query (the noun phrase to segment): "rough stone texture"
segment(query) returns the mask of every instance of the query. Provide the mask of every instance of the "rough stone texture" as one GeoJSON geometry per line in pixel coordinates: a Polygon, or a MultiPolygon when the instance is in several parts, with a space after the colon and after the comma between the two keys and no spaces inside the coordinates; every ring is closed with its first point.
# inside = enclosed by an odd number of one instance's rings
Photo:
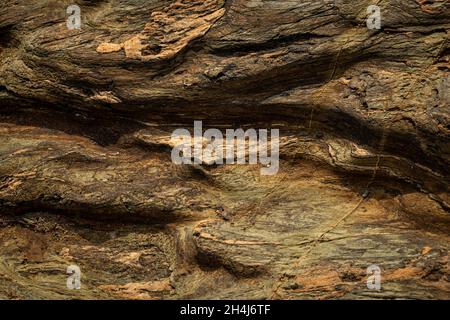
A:
{"type": "Polygon", "coordinates": [[[289,0],[126,0],[76,1],[82,10],[82,29],[70,31],[66,26],[66,9],[73,1],[46,0],[24,1],[1,0],[0,13],[0,299],[102,299],[107,298],[134,299],[219,298],[289,299],[394,298],[449,299],[450,182],[450,53],[449,49],[450,5],[449,1],[289,0]],[[194,120],[203,120],[205,128],[280,128],[280,172],[274,176],[260,176],[260,165],[174,165],[170,159],[170,135],[175,128],[192,128],[194,120]],[[366,288],[366,268],[374,263],[382,268],[382,289],[376,292],[366,288]],[[82,268],[82,290],[67,290],[65,268],[74,263],[82,268]],[[378,3],[382,13],[382,30],[372,32],[366,28],[367,6],[378,3]]]}

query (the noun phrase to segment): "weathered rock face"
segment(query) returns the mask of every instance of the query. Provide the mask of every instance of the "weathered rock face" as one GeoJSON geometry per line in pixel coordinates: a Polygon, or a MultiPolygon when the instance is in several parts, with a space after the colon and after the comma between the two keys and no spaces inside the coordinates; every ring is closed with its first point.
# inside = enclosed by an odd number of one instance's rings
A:
{"type": "Polygon", "coordinates": [[[0,1],[0,298],[17,299],[119,298],[134,299],[219,298],[293,299],[304,298],[450,298],[448,253],[450,224],[450,99],[449,2],[444,0],[424,1],[315,0],[311,1],[214,0],[80,1],[82,29],[70,30],[66,25],[68,1],[47,0],[27,1],[0,1]],[[192,128],[195,120],[202,120],[205,128],[280,129],[280,169],[276,176],[260,176],[260,165],[177,165],[171,162],[171,133],[178,128],[192,128]],[[78,264],[82,273],[80,291],[66,288],[66,267],[78,264]],[[382,270],[381,291],[368,290],[366,268],[377,264],[382,270]],[[373,4],[381,6],[382,30],[367,29],[367,7],[373,4]]]}

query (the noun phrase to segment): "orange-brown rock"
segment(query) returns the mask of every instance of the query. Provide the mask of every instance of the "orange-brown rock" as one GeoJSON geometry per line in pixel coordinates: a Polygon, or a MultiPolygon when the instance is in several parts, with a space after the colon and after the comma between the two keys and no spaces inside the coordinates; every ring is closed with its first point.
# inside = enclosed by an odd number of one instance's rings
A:
{"type": "Polygon", "coordinates": [[[81,9],[81,29],[67,28],[67,2],[54,0],[17,1],[2,0],[0,6],[0,299],[175,299],[179,298],[252,299],[450,299],[448,252],[450,236],[450,60],[449,41],[450,13],[448,1],[290,0],[169,0],[135,1],[127,0],[77,1],[81,9]],[[260,176],[261,165],[175,165],[171,160],[171,133],[178,128],[192,129],[195,120],[202,120],[205,129],[280,129],[280,169],[276,176],[260,176]],[[381,30],[367,29],[367,7],[375,2],[381,7],[381,30]],[[72,264],[81,268],[81,290],[68,290],[66,269],[72,264]],[[373,264],[381,268],[381,291],[367,288],[367,268],[373,264]]]}

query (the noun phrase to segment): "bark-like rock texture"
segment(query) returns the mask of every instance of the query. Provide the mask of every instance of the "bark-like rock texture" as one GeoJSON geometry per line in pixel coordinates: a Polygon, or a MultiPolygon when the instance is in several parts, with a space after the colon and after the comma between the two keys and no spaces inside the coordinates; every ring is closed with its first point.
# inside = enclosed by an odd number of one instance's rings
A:
{"type": "Polygon", "coordinates": [[[450,236],[450,52],[449,48],[450,4],[447,0],[143,0],[62,1],[58,0],[0,0],[0,299],[154,299],[203,298],[286,299],[393,298],[450,299],[448,252],[450,236]],[[275,128],[280,130],[280,171],[274,176],[260,176],[260,165],[177,165],[172,163],[170,136],[175,128],[191,128],[195,120],[203,120],[204,128],[275,128]],[[81,290],[69,290],[66,286],[66,267],[74,264],[82,268],[81,290]],[[81,7],[82,29],[68,30],[66,8],[73,3],[81,7]],[[381,268],[381,291],[368,290],[366,268],[374,263],[381,268]],[[381,7],[382,30],[367,29],[367,6],[374,4],[381,7]]]}

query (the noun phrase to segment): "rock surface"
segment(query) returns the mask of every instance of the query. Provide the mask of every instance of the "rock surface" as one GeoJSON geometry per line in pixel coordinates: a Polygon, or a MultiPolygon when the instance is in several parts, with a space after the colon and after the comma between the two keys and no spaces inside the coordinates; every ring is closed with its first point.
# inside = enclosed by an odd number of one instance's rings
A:
{"type": "Polygon", "coordinates": [[[325,0],[298,1],[286,0],[128,0],[76,1],[81,9],[82,27],[71,31],[66,25],[68,1],[47,0],[25,1],[2,0],[0,10],[0,299],[175,299],[179,298],[254,299],[337,299],[394,298],[449,299],[450,193],[450,53],[449,49],[450,3],[444,0],[425,1],[325,0]],[[205,128],[280,129],[280,169],[276,176],[260,176],[260,165],[177,165],[171,162],[171,133],[178,128],[190,128],[201,119],[205,128]],[[367,6],[375,4],[381,6],[382,30],[367,30],[367,6]],[[77,264],[82,271],[80,291],[66,288],[66,267],[77,264]],[[381,290],[368,290],[366,269],[373,264],[381,267],[381,290]]]}

